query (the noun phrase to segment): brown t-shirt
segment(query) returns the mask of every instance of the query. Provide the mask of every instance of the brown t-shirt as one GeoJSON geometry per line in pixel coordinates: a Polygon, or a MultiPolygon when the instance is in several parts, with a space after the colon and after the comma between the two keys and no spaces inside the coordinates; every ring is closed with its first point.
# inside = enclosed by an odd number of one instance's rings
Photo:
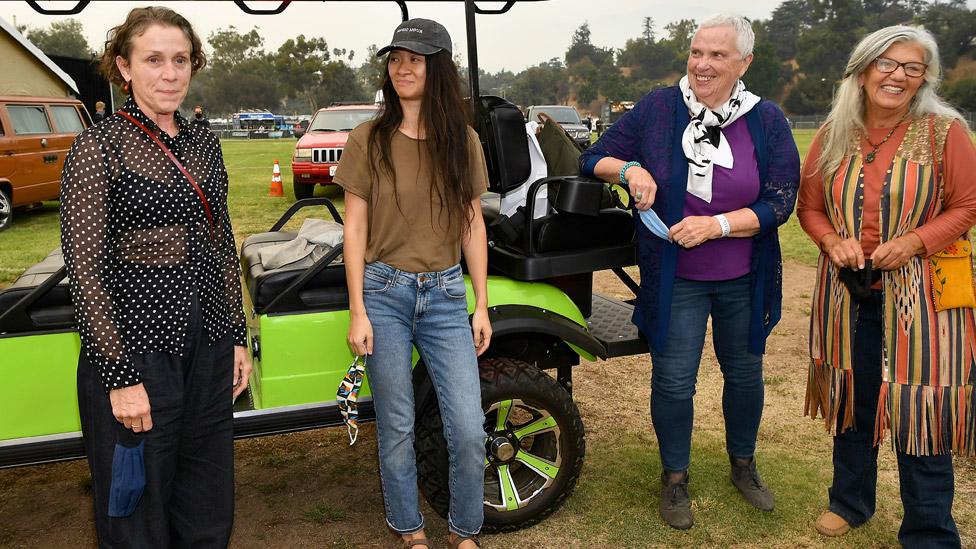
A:
{"type": "MultiPolygon", "coordinates": [[[[367,152],[367,144],[371,122],[366,122],[353,130],[350,134],[334,178],[335,183],[345,190],[362,198],[369,204],[368,235],[365,259],[367,263],[381,261],[404,271],[416,273],[442,271],[458,263],[461,255],[459,232],[450,227],[447,212],[441,212],[441,203],[432,185],[431,166],[423,141],[411,138],[398,131],[394,133],[391,145],[391,160],[396,173],[394,182],[386,170],[370,163],[367,152]]],[[[472,199],[487,191],[487,171],[482,149],[476,132],[468,126],[468,148],[472,199]]]]}

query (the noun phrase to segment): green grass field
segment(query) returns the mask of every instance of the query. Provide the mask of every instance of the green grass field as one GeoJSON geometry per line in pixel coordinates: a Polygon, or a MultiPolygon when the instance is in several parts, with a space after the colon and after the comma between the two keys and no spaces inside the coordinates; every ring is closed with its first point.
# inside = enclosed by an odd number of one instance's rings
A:
{"type": "MultiPolygon", "coordinates": [[[[256,141],[228,140],[222,146],[230,181],[229,208],[238,242],[250,234],[267,231],[280,216],[294,201],[290,163],[295,140],[256,141]],[[274,198],[268,196],[274,159],[279,160],[286,197],[274,198]]],[[[40,208],[15,212],[14,226],[0,234],[0,288],[10,284],[24,269],[42,259],[46,254],[59,245],[60,236],[58,202],[47,202],[40,208]]],[[[316,196],[329,196],[341,206],[343,195],[335,190],[319,188],[316,196]]]]}

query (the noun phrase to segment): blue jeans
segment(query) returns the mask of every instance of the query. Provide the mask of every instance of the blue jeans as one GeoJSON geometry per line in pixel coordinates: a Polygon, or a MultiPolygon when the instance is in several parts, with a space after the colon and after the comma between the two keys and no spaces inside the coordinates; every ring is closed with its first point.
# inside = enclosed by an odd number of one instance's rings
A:
{"type": "Polygon", "coordinates": [[[415,533],[425,526],[419,508],[414,437],[415,410],[412,368],[412,346],[416,346],[432,380],[442,416],[449,457],[450,510],[448,519],[450,531],[467,536],[478,534],[483,523],[485,436],[477,359],[468,317],[463,276],[459,264],[441,272],[409,273],[380,262],[365,265],[364,302],[373,331],[373,353],[367,360],[366,368],[376,413],[381,479],[388,525],[399,534],[415,533]]]}
{"type": "Polygon", "coordinates": [[[713,345],[724,378],[723,399],[727,449],[731,456],[743,458],[751,457],[754,453],[764,400],[762,356],[748,353],[749,322],[751,299],[750,276],[724,281],[697,281],[675,278],[667,344],[663,351],[652,350],[651,411],[653,425],[658,439],[663,469],[669,472],[685,471],[689,468],[694,410],[693,400],[708,318],[712,317],[713,345]]]}
{"type": "MultiPolygon", "coordinates": [[[[872,443],[879,393],[882,381],[882,294],[874,291],[870,301],[859,305],[853,353],[854,428],[834,437],[833,456],[833,483],[829,490],[829,509],[846,520],[851,526],[859,526],[872,517],[876,509],[877,463],[878,447],[872,443]]],[[[897,451],[901,497],[905,514],[899,532],[899,542],[906,547],[960,547],[961,540],[950,511],[955,487],[951,455],[913,456],[897,451]]],[[[841,394],[841,401],[847,398],[841,394]]]]}

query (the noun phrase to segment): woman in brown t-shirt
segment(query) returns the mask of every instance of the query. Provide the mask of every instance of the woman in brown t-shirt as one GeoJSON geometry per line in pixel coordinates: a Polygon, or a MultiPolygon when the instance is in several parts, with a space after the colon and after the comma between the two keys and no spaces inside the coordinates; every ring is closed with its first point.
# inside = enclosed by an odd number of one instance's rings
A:
{"type": "Polygon", "coordinates": [[[477,358],[489,345],[491,330],[487,312],[487,244],[479,197],[486,189],[487,176],[484,158],[476,133],[465,123],[465,106],[446,28],[433,21],[413,18],[397,27],[392,43],[377,54],[388,54],[383,93],[387,104],[377,119],[356,128],[350,135],[334,180],[345,190],[344,258],[350,304],[349,344],[357,355],[369,355],[366,366],[376,414],[381,475],[387,523],[403,540],[404,547],[425,547],[424,522],[419,510],[414,447],[414,399],[412,379],[412,346],[417,348],[432,380],[442,414],[450,464],[450,504],[449,523],[452,547],[473,548],[483,520],[484,431],[477,358]],[[469,327],[465,283],[459,263],[462,249],[474,294],[474,313],[469,327]]]}

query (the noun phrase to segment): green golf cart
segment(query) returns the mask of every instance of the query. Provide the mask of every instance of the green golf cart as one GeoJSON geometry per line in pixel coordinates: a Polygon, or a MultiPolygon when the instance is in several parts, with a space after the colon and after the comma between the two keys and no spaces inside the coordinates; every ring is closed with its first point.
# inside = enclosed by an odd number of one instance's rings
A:
{"type": "MultiPolygon", "coordinates": [[[[551,177],[530,183],[525,214],[517,221],[499,214],[499,196],[522,185],[531,171],[522,113],[500,98],[478,95],[475,14],[502,14],[529,0],[509,0],[497,9],[480,8],[473,0],[443,0],[464,3],[469,50],[472,107],[490,171],[490,192],[482,198],[483,215],[489,228],[489,310],[494,333],[491,347],[479,362],[485,420],[485,531],[509,531],[533,525],[557,509],[574,488],[582,467],[585,449],[584,427],[572,396],[572,370],[580,361],[646,353],[647,346],[630,321],[633,305],[593,292],[593,272],[612,269],[635,294],[638,286],[622,269],[636,263],[633,217],[611,196],[603,182],[575,177],[551,177]],[[541,217],[532,214],[536,194],[548,188],[548,209],[541,217]]],[[[296,238],[296,233],[282,230],[291,218],[315,213],[342,222],[338,209],[325,197],[297,201],[268,231],[247,237],[241,247],[249,346],[255,364],[248,391],[235,405],[235,437],[244,438],[343,425],[336,401],[337,388],[353,357],[347,344],[348,300],[340,246],[308,268],[265,269],[260,260],[260,249],[296,238]]],[[[76,372],[80,343],[60,249],[55,250],[0,293],[0,467],[22,466],[84,457],[77,406],[76,372]]],[[[446,515],[449,503],[447,453],[437,399],[422,358],[415,352],[416,442],[419,478],[424,495],[436,512],[446,515]]],[[[370,421],[374,417],[367,378],[360,399],[360,421],[370,421]]],[[[409,17],[405,0],[396,0],[405,21],[409,17]]],[[[281,13],[289,3],[284,2],[269,13],[281,13]]],[[[474,307],[468,277],[468,307],[474,307]]],[[[248,13],[263,13],[239,2],[248,13]]]]}

